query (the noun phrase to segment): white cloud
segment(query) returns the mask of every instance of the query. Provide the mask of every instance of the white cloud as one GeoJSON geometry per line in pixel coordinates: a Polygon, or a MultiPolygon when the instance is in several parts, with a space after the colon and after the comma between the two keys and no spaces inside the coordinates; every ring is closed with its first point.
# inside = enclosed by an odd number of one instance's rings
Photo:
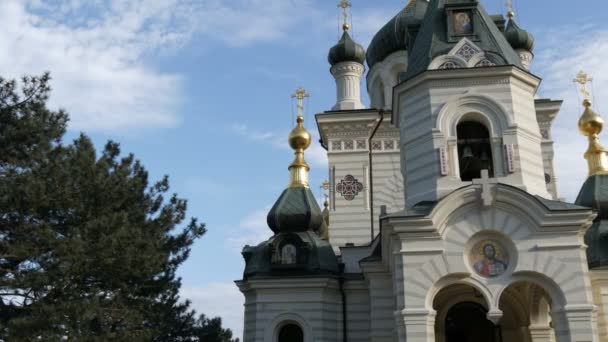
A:
{"type": "Polygon", "coordinates": [[[239,222],[238,229],[227,239],[227,243],[230,248],[236,251],[241,251],[245,245],[249,245],[254,246],[268,239],[273,234],[267,224],[267,215],[271,207],[267,207],[250,213],[239,222]]]}
{"type": "MultiPolygon", "coordinates": [[[[583,99],[578,95],[573,79],[580,70],[585,70],[595,78],[592,86],[594,103],[593,107],[596,112],[604,115],[608,114],[601,111],[608,109],[608,76],[608,60],[604,58],[608,53],[608,30],[589,26],[580,28],[562,28],[558,31],[551,31],[543,32],[537,35],[538,41],[542,44],[539,48],[535,63],[537,74],[544,77],[541,96],[564,100],[564,105],[554,124],[553,137],[555,144],[555,163],[560,194],[568,200],[573,202],[587,176],[587,167],[583,155],[587,148],[587,140],[578,132],[577,123],[583,109],[580,103],[583,99]]],[[[603,138],[604,145],[608,144],[608,138],[603,138]]]]}
{"type": "Polygon", "coordinates": [[[209,317],[222,317],[222,327],[231,329],[235,337],[242,339],[244,320],[244,298],[234,283],[211,283],[203,287],[182,287],[180,295],[183,299],[188,299],[192,302],[192,306],[199,314],[202,313],[209,317]]]}
{"type": "Polygon", "coordinates": [[[300,23],[309,19],[317,13],[308,0],[287,1],[283,0],[243,0],[231,1],[209,0],[202,5],[200,15],[206,19],[201,23],[200,32],[210,37],[221,41],[231,46],[239,47],[246,46],[259,42],[268,42],[286,38],[292,28],[300,23]]]}

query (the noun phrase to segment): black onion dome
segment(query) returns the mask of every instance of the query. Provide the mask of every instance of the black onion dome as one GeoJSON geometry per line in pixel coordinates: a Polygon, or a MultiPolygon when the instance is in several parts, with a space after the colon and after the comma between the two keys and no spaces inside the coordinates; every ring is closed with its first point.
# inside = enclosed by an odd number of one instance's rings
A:
{"type": "Polygon", "coordinates": [[[267,221],[268,225],[275,234],[283,232],[293,232],[291,233],[311,231],[318,232],[323,223],[323,218],[322,213],[310,189],[302,186],[297,188],[289,188],[285,189],[267,216],[267,221]]]}
{"type": "Polygon", "coordinates": [[[517,25],[513,19],[510,19],[506,29],[504,33],[507,40],[513,48],[513,49],[518,50],[522,49],[532,52],[534,45],[534,36],[530,33],[528,31],[524,30],[517,25]]]}
{"type": "Polygon", "coordinates": [[[331,48],[328,57],[328,61],[332,66],[342,62],[356,62],[362,64],[364,63],[366,57],[365,54],[365,49],[360,45],[353,41],[347,31],[344,31],[343,35],[339,41],[335,46],[331,48]]]}
{"type": "Polygon", "coordinates": [[[586,233],[585,238],[585,244],[588,246],[587,251],[587,257],[589,268],[594,269],[608,266],[608,175],[595,175],[589,177],[584,184],[575,203],[578,205],[595,209],[598,215],[591,226],[586,233]]]}
{"type": "Polygon", "coordinates": [[[397,51],[408,49],[408,26],[413,25],[419,25],[424,17],[428,4],[427,0],[417,0],[410,3],[401,11],[379,30],[373,38],[367,50],[367,62],[370,68],[382,61],[391,54],[397,51]]]}

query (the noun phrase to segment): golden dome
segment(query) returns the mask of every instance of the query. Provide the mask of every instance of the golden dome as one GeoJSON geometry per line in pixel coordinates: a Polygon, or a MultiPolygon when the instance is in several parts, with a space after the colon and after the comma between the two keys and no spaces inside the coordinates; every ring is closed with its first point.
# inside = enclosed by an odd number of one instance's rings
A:
{"type": "Polygon", "coordinates": [[[579,120],[578,125],[580,132],[585,136],[591,137],[599,135],[603,128],[604,122],[600,115],[594,112],[591,108],[591,102],[588,100],[584,100],[583,105],[585,106],[585,110],[579,120]]]}
{"type": "Polygon", "coordinates": [[[299,151],[304,151],[310,146],[312,141],[312,137],[310,133],[303,127],[303,123],[304,119],[300,116],[298,116],[297,121],[297,125],[291,132],[288,139],[289,144],[294,150],[299,151]]]}

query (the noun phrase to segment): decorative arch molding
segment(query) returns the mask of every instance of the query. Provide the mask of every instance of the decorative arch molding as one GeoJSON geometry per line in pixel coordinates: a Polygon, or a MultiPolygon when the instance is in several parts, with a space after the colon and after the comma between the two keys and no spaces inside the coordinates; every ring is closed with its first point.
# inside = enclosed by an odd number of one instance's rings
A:
{"type": "Polygon", "coordinates": [[[304,342],[313,342],[313,335],[312,330],[310,326],[307,322],[305,318],[300,315],[293,313],[280,313],[266,326],[264,334],[264,341],[274,342],[278,342],[278,335],[280,331],[285,325],[292,324],[298,325],[302,329],[304,336],[304,342]]]}
{"type": "Polygon", "coordinates": [[[456,65],[456,68],[468,68],[468,62],[462,58],[458,56],[454,55],[442,55],[435,58],[430,64],[428,68],[429,70],[446,69],[455,69],[452,68],[442,67],[448,63],[452,63],[456,65]]]}
{"type": "MultiPolygon", "coordinates": [[[[524,224],[530,227],[536,227],[544,225],[548,217],[551,213],[537,198],[518,188],[503,184],[496,184],[493,193],[495,198],[494,207],[505,211],[514,216],[524,224]]],[[[456,190],[440,200],[428,216],[432,221],[434,226],[438,228],[438,234],[444,237],[449,224],[450,219],[460,216],[468,212],[474,211],[478,211],[480,200],[479,190],[480,186],[476,185],[471,185],[456,190]]]]}
{"type": "Polygon", "coordinates": [[[377,100],[372,103],[372,107],[389,109],[392,104],[393,89],[399,82],[399,73],[407,71],[408,52],[405,50],[401,50],[392,53],[381,62],[375,64],[368,73],[367,78],[367,86],[368,94],[372,99],[376,93],[383,93],[383,103],[379,104],[377,100]],[[382,83],[377,83],[379,79],[382,83]]]}
{"type": "Polygon", "coordinates": [[[458,273],[454,274],[450,274],[443,277],[438,280],[431,286],[426,294],[425,301],[425,308],[431,311],[434,311],[434,302],[438,294],[442,291],[456,285],[466,285],[476,290],[482,295],[483,301],[483,305],[487,308],[489,312],[495,312],[500,311],[497,306],[493,306],[494,301],[492,293],[489,287],[483,282],[478,279],[473,278],[467,273],[458,273]]]}
{"type": "Polygon", "coordinates": [[[458,44],[457,44],[446,54],[438,56],[430,63],[428,70],[464,68],[469,68],[493,66],[497,64],[492,60],[496,59],[493,53],[487,53],[467,38],[462,38],[458,44]]]}
{"type": "Polygon", "coordinates": [[[514,127],[513,121],[505,107],[490,97],[482,94],[470,94],[461,97],[455,98],[449,101],[443,106],[438,114],[436,122],[436,128],[442,132],[445,137],[456,138],[456,130],[457,126],[461,121],[470,119],[481,123],[487,126],[492,137],[502,137],[504,131],[514,127]]]}
{"type": "Polygon", "coordinates": [[[550,299],[552,307],[552,311],[561,311],[566,307],[567,301],[566,296],[559,284],[548,276],[537,271],[520,271],[512,274],[509,283],[502,287],[496,295],[495,299],[495,303],[499,303],[506,289],[513,285],[520,283],[530,283],[538,286],[544,290],[544,291],[550,299]]]}

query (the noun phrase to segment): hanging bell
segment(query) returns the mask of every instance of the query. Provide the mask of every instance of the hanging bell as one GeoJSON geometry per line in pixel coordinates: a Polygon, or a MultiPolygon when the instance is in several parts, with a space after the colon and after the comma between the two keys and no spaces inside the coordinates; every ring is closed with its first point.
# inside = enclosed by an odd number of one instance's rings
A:
{"type": "Polygon", "coordinates": [[[462,157],[463,159],[468,158],[472,158],[473,156],[472,148],[468,145],[466,145],[463,149],[463,153],[462,157]]]}
{"type": "Polygon", "coordinates": [[[489,157],[487,152],[484,149],[481,154],[481,157],[480,158],[482,162],[487,162],[489,161],[489,157]]]}

